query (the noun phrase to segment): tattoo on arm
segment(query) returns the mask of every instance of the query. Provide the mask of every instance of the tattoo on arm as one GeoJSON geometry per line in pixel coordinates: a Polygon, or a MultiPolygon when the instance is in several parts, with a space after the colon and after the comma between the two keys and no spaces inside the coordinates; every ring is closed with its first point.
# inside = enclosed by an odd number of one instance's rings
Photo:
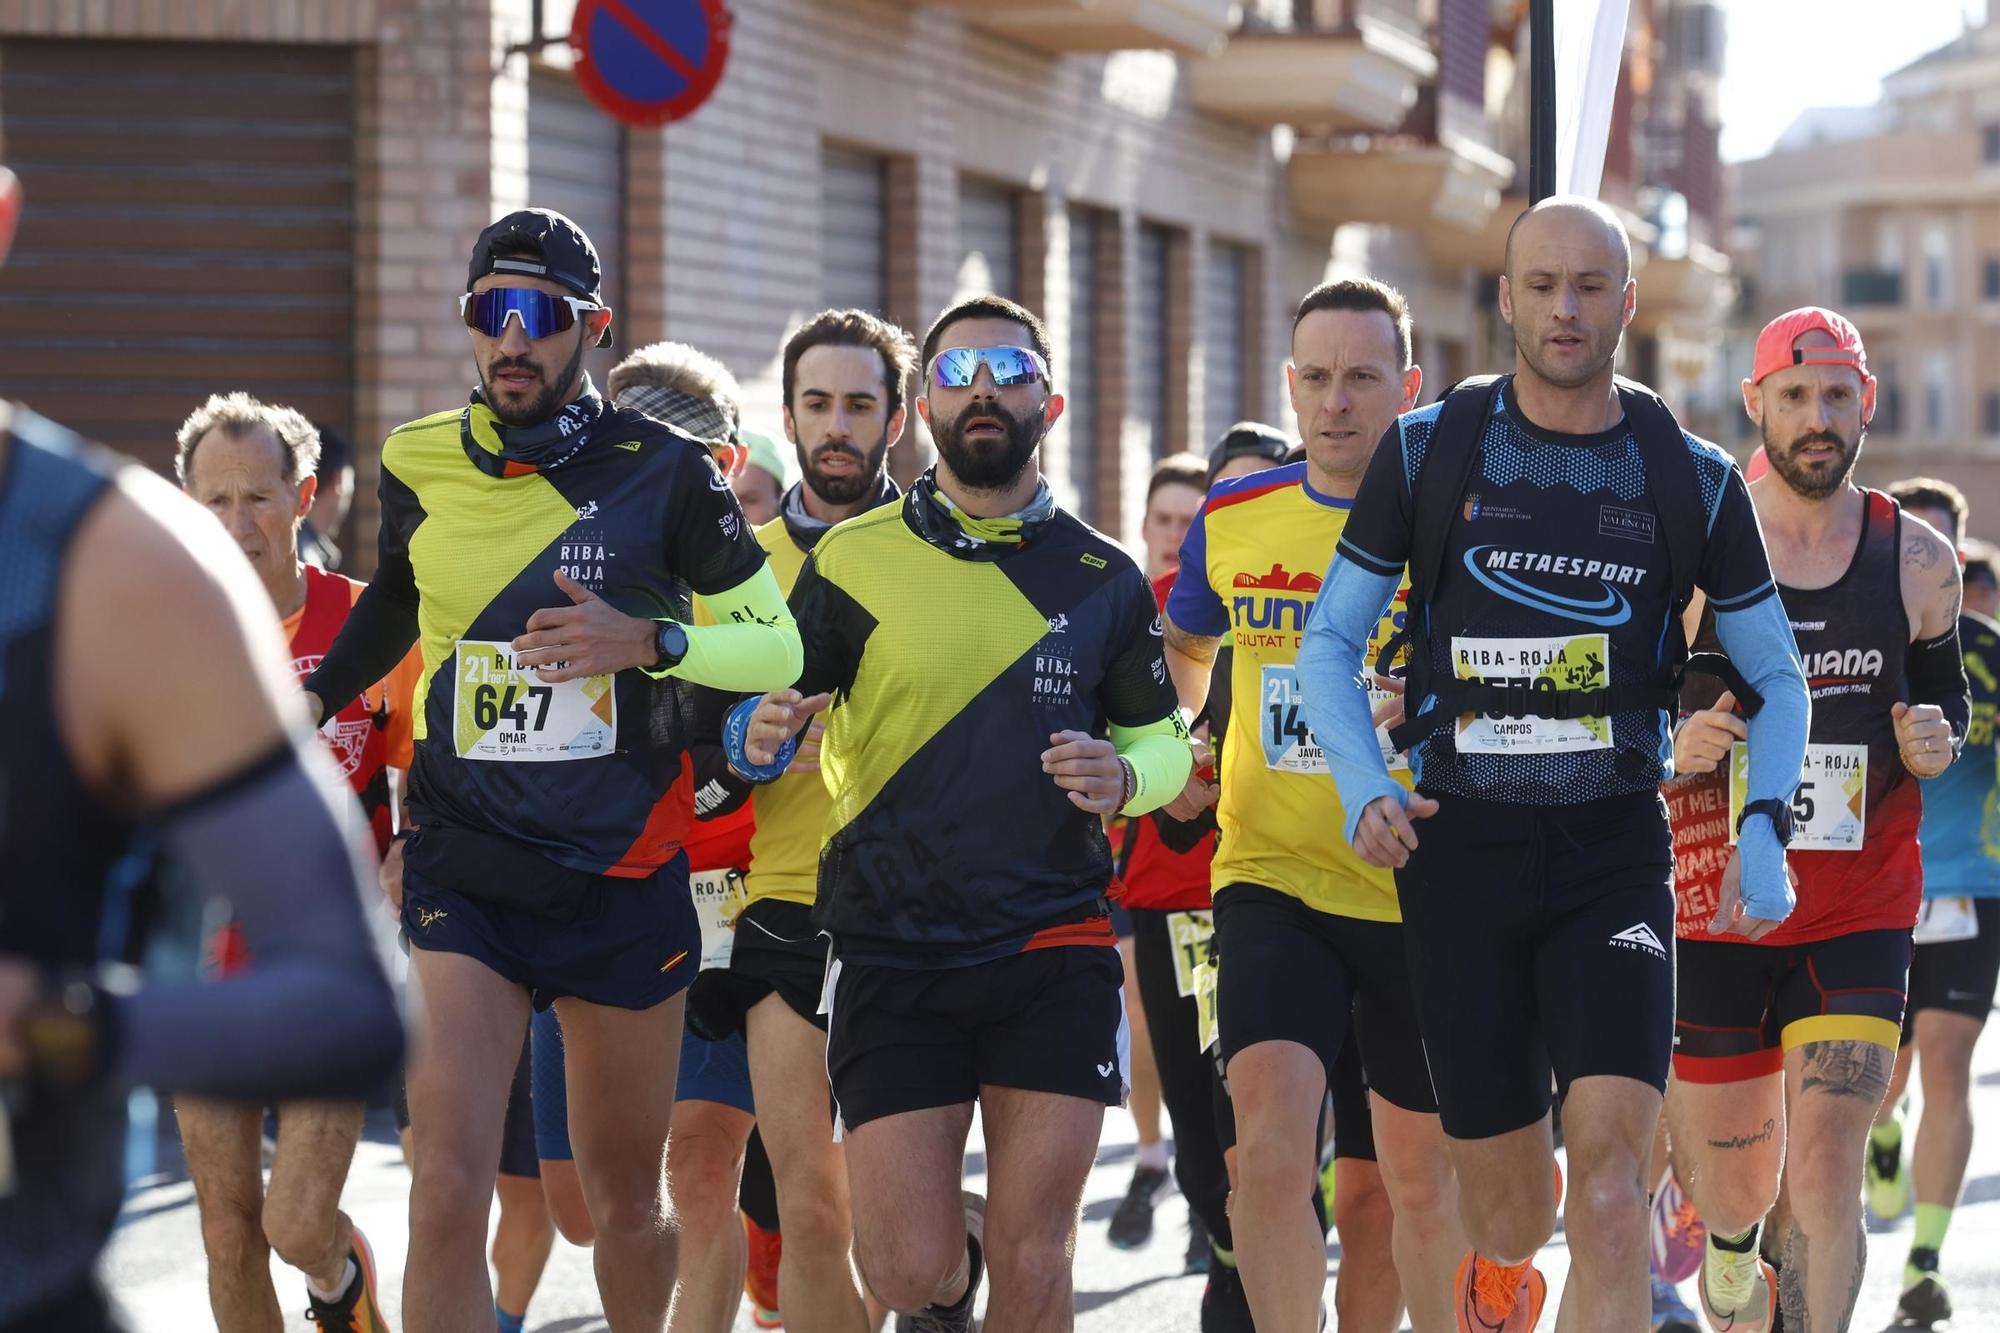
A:
{"type": "Polygon", "coordinates": [[[1164,641],[1166,646],[1181,654],[1204,664],[1212,664],[1217,656],[1222,636],[1195,635],[1185,631],[1168,618],[1163,620],[1164,641]]]}
{"type": "Polygon", "coordinates": [[[1892,1061],[1889,1051],[1877,1043],[1858,1040],[1832,1040],[1808,1043],[1803,1047],[1804,1059],[1801,1088],[1802,1093],[1818,1092],[1830,1096],[1862,1099],[1872,1106],[1880,1103],[1888,1088],[1892,1061]]]}
{"type": "Polygon", "coordinates": [[[1775,1119],[1766,1118],[1760,1129],[1752,1133],[1734,1135],[1727,1139],[1708,1138],[1707,1142],[1709,1147],[1719,1149],[1741,1149],[1772,1140],[1775,1133],[1775,1119]]]}
{"type": "Polygon", "coordinates": [[[1920,570],[1930,570],[1938,564],[1940,556],[1935,543],[1923,536],[1919,535],[1911,538],[1906,545],[1903,553],[1905,564],[1920,570]]]}

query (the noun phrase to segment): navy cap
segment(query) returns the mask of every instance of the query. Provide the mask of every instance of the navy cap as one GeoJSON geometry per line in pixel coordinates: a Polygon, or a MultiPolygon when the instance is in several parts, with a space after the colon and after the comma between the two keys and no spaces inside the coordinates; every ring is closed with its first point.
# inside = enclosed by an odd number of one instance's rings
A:
{"type": "Polygon", "coordinates": [[[601,269],[595,248],[583,230],[566,216],[548,209],[530,208],[516,211],[490,224],[480,235],[474,247],[468,271],[467,292],[483,277],[496,273],[545,278],[565,286],[582,299],[601,303],[601,269]]]}

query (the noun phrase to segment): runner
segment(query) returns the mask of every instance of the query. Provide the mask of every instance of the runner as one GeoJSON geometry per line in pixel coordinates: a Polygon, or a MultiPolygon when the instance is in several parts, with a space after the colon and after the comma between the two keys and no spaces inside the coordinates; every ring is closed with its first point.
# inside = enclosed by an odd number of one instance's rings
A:
{"type": "MultiPolygon", "coordinates": [[[[1953,546],[1890,499],[1850,481],[1877,394],[1858,331],[1834,312],[1810,307],[1777,317],[1759,335],[1743,402],[1761,434],[1772,470],[1749,489],[1813,695],[1810,743],[1795,797],[1772,816],[1789,837],[1798,904],[1785,923],[1728,941],[1728,837],[1742,803],[1735,700],[1704,680],[1689,683],[1674,751],[1682,818],[1676,829],[1679,965],[1674,1087],[1668,1110],[1676,1169],[1709,1232],[1698,1292],[1707,1317],[1717,1329],[1767,1329],[1780,1302],[1789,1328],[1847,1329],[1865,1265],[1859,1177],[1869,1125],[1888,1085],[1901,1022],[1922,878],[1917,833],[1923,802],[1915,778],[1943,773],[1964,738],[1969,707],[1958,639],[1960,581],[1953,546]],[[1780,1283],[1758,1255],[1760,1223],[1775,1202],[1782,1169],[1789,1199],[1780,1283]]],[[[1705,620],[1696,647],[1717,642],[1705,620]]]]}
{"type": "MultiPolygon", "coordinates": [[[[250,569],[214,521],[164,483],[18,406],[0,405],[0,568],[10,573],[0,648],[0,913],[0,1274],[0,1329],[8,1333],[103,1333],[116,1327],[93,1270],[120,1208],[126,1095],[132,1086],[244,1099],[355,1097],[382,1085],[401,1059],[401,1023],[361,914],[368,873],[347,794],[292,701],[276,618],[250,569]],[[149,980],[106,966],[136,959],[141,942],[112,927],[140,910],[154,845],[170,864],[163,920],[200,919],[205,895],[228,906],[242,926],[250,964],[218,981],[149,980]]],[[[21,203],[17,179],[0,167],[0,254],[4,254],[21,203]]]]}
{"type": "Polygon", "coordinates": [[[568,1047],[569,1126],[596,1239],[593,1256],[606,1318],[615,1327],[654,1328],[664,1319],[674,1277],[673,1238],[663,1224],[662,1172],[681,1033],[682,992],[698,964],[699,938],[678,843],[692,817],[675,680],[739,688],[775,684],[796,672],[796,630],[725,481],[700,443],[638,413],[605,404],[580,366],[585,346],[609,342],[611,312],[599,302],[599,263],[587,236],[561,215],[528,208],[493,223],[476,243],[461,304],[481,381],[468,407],[427,417],[394,431],[383,448],[378,572],[306,690],[333,712],[420,638],[426,676],[419,693],[411,805],[417,829],[405,846],[403,923],[425,1018],[408,1079],[415,1153],[403,1319],[417,1333],[486,1318],[492,1303],[482,1251],[510,1076],[532,1007],[558,1006],[568,1047]],[[687,626],[680,587],[704,595],[732,624],[687,626]]]}
{"type": "MultiPolygon", "coordinates": [[[[295,1102],[280,1106],[276,1150],[266,1190],[261,1155],[264,1105],[182,1096],[174,1107],[201,1220],[211,1306],[220,1333],[260,1333],[281,1328],[283,1317],[270,1272],[270,1251],[305,1276],[310,1317],[320,1329],[370,1333],[383,1328],[370,1246],[338,1204],[364,1120],[365,1102],[295,1102]]],[[[185,493],[218,519],[258,577],[289,639],[293,671],[301,677],[318,664],[364,585],[307,565],[300,556],[302,524],[316,497],[320,438],[299,413],[234,393],[212,396],[186,419],[176,437],[175,473],[185,493]]],[[[376,853],[397,861],[392,789],[400,789],[411,762],[411,700],[421,661],[412,653],[320,730],[322,739],[368,816],[376,853]]],[[[211,972],[222,973],[241,965],[241,932],[226,926],[211,943],[211,972]]]]}
{"type": "Polygon", "coordinates": [[[1939,1274],[1939,1253],[1963,1185],[1974,1135],[1970,1109],[1971,1056],[1991,1010],[2000,966],[2000,847],[1988,839],[1997,797],[1993,722],[2000,703],[2000,628],[1992,618],[2000,606],[2000,584],[1991,547],[1966,541],[1967,509],[1963,495],[1947,482],[1924,478],[1896,483],[1887,492],[1913,517],[1940,531],[1962,554],[1963,603],[1958,632],[1972,700],[1963,755],[1945,774],[1925,784],[1920,834],[1924,895],[1895,1070],[1871,1135],[1865,1178],[1868,1205],[1882,1218],[1899,1218],[1909,1202],[1912,1174],[1916,1193],[1914,1232],[1897,1317],[1919,1328],[1951,1319],[1950,1293],[1939,1274]],[[1902,1165],[1903,1130],[1898,1115],[1914,1060],[1920,1063],[1925,1098],[1909,1172],[1902,1165]]]}
{"type": "Polygon", "coordinates": [[[317,486],[312,505],[300,530],[299,550],[302,559],[328,572],[338,571],[344,557],[338,541],[350,510],[355,483],[352,447],[343,433],[328,426],[315,426],[321,445],[320,460],[315,474],[317,486]]]}
{"type": "MultiPolygon", "coordinates": [[[[1464,1244],[1453,1214],[1451,1181],[1413,1008],[1390,873],[1358,862],[1350,848],[1314,834],[1342,821],[1319,747],[1299,716],[1296,660],[1301,633],[1375,445],[1419,394],[1423,375],[1411,358],[1411,324],[1402,294],[1379,282],[1358,278],[1315,287],[1296,307],[1287,381],[1305,440],[1305,461],[1217,485],[1189,532],[1166,618],[1168,658],[1184,707],[1199,708],[1207,701],[1210,667],[1226,634],[1234,649],[1219,819],[1223,838],[1213,868],[1220,1048],[1238,1131],[1233,1218],[1242,1279],[1258,1329],[1274,1333],[1318,1328],[1325,1282],[1324,1226],[1312,1209],[1322,1110],[1352,1023],[1371,1090],[1374,1138],[1395,1210],[1394,1256],[1378,1248],[1373,1261],[1400,1273],[1419,1330],[1448,1328],[1450,1275],[1464,1244]]],[[[1400,1325],[1401,1294],[1351,1282],[1343,1327],[1392,1330],[1400,1325]]],[[[1369,1101],[1356,1101],[1336,1132],[1352,1137],[1369,1101]]],[[[1370,1252],[1360,1230],[1356,1271],[1365,1271],[1370,1252]]]]}
{"type": "MultiPolygon", "coordinates": [[[[1138,1133],[1133,1176],[1107,1227],[1107,1238],[1115,1248],[1138,1249],[1151,1239],[1156,1201],[1169,1181],[1170,1152],[1161,1131],[1162,1077],[1150,1031],[1150,1013],[1141,996],[1137,971],[1133,883],[1121,877],[1112,920],[1124,971],[1123,995],[1131,1036],[1131,1090],[1127,1105],[1138,1133]]],[[[1208,465],[1199,455],[1183,452],[1156,461],[1150,474],[1141,534],[1147,552],[1146,575],[1158,597],[1178,566],[1181,542],[1204,498],[1208,465]]],[[[1145,837],[1150,820],[1132,820],[1116,826],[1124,861],[1133,854],[1138,840],[1145,837]]],[[[1159,956],[1171,966],[1171,949],[1162,947],[1159,956]]],[[[1139,886],[1137,902],[1146,901],[1147,889],[1139,886]]],[[[1206,897],[1206,873],[1201,874],[1202,897],[1206,897]]],[[[1156,834],[1148,845],[1158,847],[1156,834]]]]}
{"type": "MultiPolygon", "coordinates": [[[[691,1000],[693,1021],[708,1036],[746,1044],[762,1135],[776,1182],[782,1248],[778,1272],[778,1307],[795,1333],[858,1333],[871,1326],[852,1268],[853,1231],[842,1148],[835,1140],[829,1102],[825,1037],[818,1003],[826,949],[811,921],[822,834],[833,803],[816,761],[824,729],[817,720],[807,731],[792,772],[754,792],[754,828],[739,866],[748,872],[727,965],[699,977],[691,1000]]],[[[904,330],[858,310],[822,311],[790,337],[782,355],[786,434],[796,448],[802,479],[783,495],[779,517],[755,532],[783,586],[794,589],[809,556],[834,525],[900,499],[886,469],[888,452],[901,438],[916,350],[904,330]]],[[[719,778],[732,800],[740,801],[750,788],[740,771],[719,778]]]]}
{"type": "MultiPolygon", "coordinates": [[[[1060,412],[1041,321],[1012,301],[980,295],[947,309],[926,335],[921,413],[934,432],[940,459],[901,502],[848,522],[818,545],[791,595],[810,651],[798,689],[769,694],[731,714],[745,735],[740,769],[759,772],[832,701],[821,760],[835,803],[826,828],[814,922],[829,934],[827,1062],[845,1143],[858,1261],[870,1289],[918,1330],[966,1330],[983,1274],[990,1269],[989,1333],[1069,1328],[1074,1310],[1071,1269],[1079,1202],[1107,1107],[1125,1094],[1121,978],[1105,898],[1112,863],[1101,816],[1143,814],[1182,790],[1191,760],[1160,647],[1155,603],[1139,571],[1117,546],[1056,507],[1034,459],[1060,412]],[[975,1101],[981,1105],[991,1198],[962,1197],[963,1152],[975,1101]]],[[[753,1073],[762,1066],[752,1028],[753,1073]]]]}
{"type": "Polygon", "coordinates": [[[759,528],[777,517],[782,497],[787,487],[787,469],[777,446],[768,436],[744,430],[740,435],[746,451],[746,465],[732,480],[732,486],[742,505],[747,519],[759,528]]]}
{"type": "MultiPolygon", "coordinates": [[[[1673,1009],[1671,841],[1656,787],[1664,775],[1676,654],[1664,651],[1684,587],[1698,583],[1727,608],[1721,629],[1738,667],[1764,696],[1752,728],[1750,795],[1763,812],[1796,784],[1808,707],[1747,497],[1726,454],[1679,431],[1656,397],[1613,380],[1613,358],[1637,300],[1627,239],[1615,216],[1594,201],[1560,197],[1540,203],[1514,224],[1497,299],[1518,349],[1512,377],[1474,381],[1397,423],[1363,480],[1300,656],[1307,721],[1326,747],[1354,848],[1368,864],[1394,867],[1417,1006],[1471,1246],[1451,1290],[1460,1329],[1532,1329],[1547,1291],[1530,1260],[1553,1231],[1558,1195],[1549,1116],[1552,1082],[1561,1097],[1573,1195],[1565,1225],[1573,1264],[1559,1326],[1634,1330],[1647,1326],[1645,1172],[1668,1073],[1673,1009]],[[1356,663],[1393,599],[1408,560],[1412,718],[1391,732],[1417,776],[1413,794],[1388,774],[1356,663]],[[1530,682],[1560,676],[1575,698],[1546,701],[1530,682]]],[[[1768,818],[1747,825],[1743,895],[1754,918],[1781,918],[1787,909],[1781,846],[1768,818]]]]}

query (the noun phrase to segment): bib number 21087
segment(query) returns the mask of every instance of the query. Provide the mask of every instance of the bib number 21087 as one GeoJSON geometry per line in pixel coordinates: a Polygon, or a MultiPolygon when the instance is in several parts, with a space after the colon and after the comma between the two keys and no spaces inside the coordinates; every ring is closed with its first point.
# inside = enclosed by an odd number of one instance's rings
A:
{"type": "Polygon", "coordinates": [[[549,762],[601,757],[614,752],[616,739],[616,697],[608,674],[553,684],[542,682],[531,669],[522,667],[506,642],[464,640],[457,642],[454,721],[454,747],[461,758],[506,762],[549,762]]]}

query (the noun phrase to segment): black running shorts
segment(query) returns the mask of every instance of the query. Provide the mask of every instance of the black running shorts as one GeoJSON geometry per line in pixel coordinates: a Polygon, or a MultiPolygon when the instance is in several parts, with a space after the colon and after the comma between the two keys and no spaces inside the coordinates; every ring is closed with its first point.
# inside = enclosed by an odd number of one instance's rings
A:
{"type": "Polygon", "coordinates": [[[1991,1012],[2000,983],[2000,897],[1972,900],[1979,931],[1974,938],[1944,943],[1916,945],[1909,977],[1907,1012],[1904,1019],[1902,1040],[1906,1043],[1912,1039],[1915,1013],[1930,1008],[1962,1014],[1983,1023],[1991,1012]]]}
{"type": "Polygon", "coordinates": [[[1675,1077],[1690,1083],[1734,1083],[1779,1072],[1786,1052],[1817,1041],[1866,1040],[1894,1049],[1900,1033],[1913,948],[1910,929],[1853,932],[1823,940],[1779,946],[1701,939],[1681,940],[1674,1063],[1675,1077]]]}
{"type": "Polygon", "coordinates": [[[1666,810],[1657,793],[1647,791],[1554,808],[1441,795],[1439,813],[1416,823],[1419,845],[1396,876],[1416,1002],[1446,1134],[1463,1140],[1490,1137],[1533,1124],[1549,1112],[1553,1093],[1586,1076],[1623,1076],[1665,1091],[1674,1025],[1673,858],[1666,810]]]}

